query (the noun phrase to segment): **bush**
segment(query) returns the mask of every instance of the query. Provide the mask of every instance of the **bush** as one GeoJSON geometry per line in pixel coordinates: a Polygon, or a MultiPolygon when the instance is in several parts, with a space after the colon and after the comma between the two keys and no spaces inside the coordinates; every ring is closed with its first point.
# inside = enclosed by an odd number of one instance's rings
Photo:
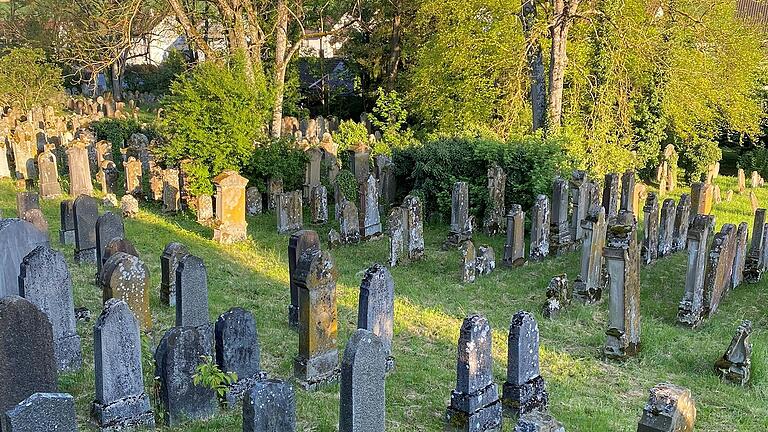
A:
{"type": "Polygon", "coordinates": [[[517,203],[526,208],[531,206],[536,195],[542,193],[549,195],[552,181],[558,170],[567,167],[567,160],[559,141],[527,136],[504,143],[490,140],[458,138],[440,139],[426,143],[422,146],[412,146],[401,149],[394,149],[393,153],[400,196],[413,191],[424,196],[424,208],[426,212],[437,212],[445,219],[450,215],[453,184],[458,181],[468,182],[471,212],[481,219],[488,203],[487,182],[487,169],[495,161],[507,172],[506,204],[517,203]]]}
{"type": "Polygon", "coordinates": [[[114,160],[120,161],[120,150],[126,143],[132,134],[137,133],[143,133],[150,141],[157,137],[157,132],[152,128],[143,127],[139,122],[133,119],[119,119],[103,118],[90,124],[95,133],[98,140],[105,140],[111,143],[114,160]]]}
{"type": "Polygon", "coordinates": [[[17,48],[0,58],[0,106],[18,106],[24,114],[34,107],[41,107],[45,105],[51,105],[56,101],[63,101],[63,95],[61,70],[51,63],[47,62],[43,51],[39,49],[17,48]]]}
{"type": "Polygon", "coordinates": [[[679,166],[685,170],[685,174],[686,180],[690,182],[699,180],[700,176],[706,172],[709,165],[713,164],[721,159],[722,153],[717,142],[694,135],[691,140],[682,140],[674,144],[679,154],[679,166]]]}
{"type": "Polygon", "coordinates": [[[751,171],[756,171],[764,178],[768,178],[768,150],[764,147],[757,147],[752,150],[744,153],[739,158],[738,163],[738,167],[744,169],[748,176],[751,171]]]}
{"type": "Polygon", "coordinates": [[[180,75],[187,70],[188,66],[187,60],[184,54],[177,50],[171,50],[168,55],[159,66],[149,64],[131,65],[126,68],[125,77],[126,86],[128,90],[163,95],[168,92],[172,82],[180,75]]]}
{"type": "Polygon", "coordinates": [[[354,173],[347,169],[341,169],[335,180],[343,197],[352,202],[358,205],[358,185],[354,173]]]}
{"type": "MultiPolygon", "coordinates": [[[[287,139],[280,139],[267,141],[263,144],[258,144],[254,150],[248,163],[244,170],[244,174],[253,182],[261,183],[271,177],[282,177],[284,184],[284,190],[289,191],[302,189],[304,180],[304,173],[307,160],[306,154],[301,150],[295,147],[293,142],[287,139]]],[[[264,191],[264,186],[259,188],[264,191]]]]}
{"type": "Polygon", "coordinates": [[[337,130],[333,134],[334,142],[338,144],[338,154],[342,154],[344,150],[357,148],[359,144],[367,144],[368,140],[368,132],[365,126],[361,123],[356,122],[352,120],[345,120],[340,123],[337,130]]]}

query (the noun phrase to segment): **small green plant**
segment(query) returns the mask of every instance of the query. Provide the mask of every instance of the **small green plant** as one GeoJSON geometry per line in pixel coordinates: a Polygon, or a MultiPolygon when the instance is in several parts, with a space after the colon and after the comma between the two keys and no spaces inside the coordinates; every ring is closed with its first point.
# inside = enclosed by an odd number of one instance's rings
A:
{"type": "Polygon", "coordinates": [[[230,385],[237,381],[237,375],[233,372],[222,372],[211,356],[201,356],[203,363],[196,368],[196,372],[193,376],[193,384],[204,387],[215,391],[219,397],[223,397],[230,385]]]}
{"type": "Polygon", "coordinates": [[[357,202],[358,194],[358,187],[356,179],[354,173],[347,169],[342,169],[339,173],[336,178],[336,182],[339,187],[340,191],[344,197],[348,200],[352,202],[357,202]]]}

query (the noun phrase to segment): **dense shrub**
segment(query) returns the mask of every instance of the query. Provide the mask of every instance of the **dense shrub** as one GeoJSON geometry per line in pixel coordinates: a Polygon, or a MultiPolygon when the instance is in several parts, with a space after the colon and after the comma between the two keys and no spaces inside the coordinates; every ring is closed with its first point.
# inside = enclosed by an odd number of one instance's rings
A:
{"type": "Polygon", "coordinates": [[[125,77],[125,83],[128,90],[162,95],[168,92],[172,82],[180,75],[187,70],[188,65],[187,60],[184,54],[177,50],[171,50],[168,55],[159,66],[148,64],[131,65],[126,68],[125,77]]]}
{"type": "Polygon", "coordinates": [[[747,175],[752,171],[756,171],[764,178],[768,178],[768,150],[764,147],[755,147],[753,150],[746,152],[739,157],[738,164],[739,168],[743,168],[747,175]]]}
{"type": "Polygon", "coordinates": [[[689,141],[682,141],[675,143],[675,147],[679,155],[679,166],[685,170],[686,181],[698,181],[701,174],[705,173],[709,165],[713,164],[722,158],[722,152],[719,147],[717,142],[696,135],[689,141]]]}
{"type": "Polygon", "coordinates": [[[549,194],[552,180],[558,170],[567,168],[567,160],[561,142],[526,136],[504,143],[490,140],[455,138],[434,140],[421,146],[411,146],[393,151],[400,195],[414,191],[422,195],[426,212],[438,212],[445,220],[450,214],[452,189],[456,181],[468,181],[471,212],[481,218],[488,201],[487,186],[487,168],[494,162],[498,163],[508,175],[506,189],[506,203],[520,203],[526,209],[532,204],[536,194],[542,193],[549,194]]]}
{"type": "Polygon", "coordinates": [[[152,126],[144,126],[134,119],[119,119],[103,118],[90,124],[95,133],[98,140],[105,140],[110,142],[113,154],[113,159],[117,161],[121,161],[120,154],[120,150],[134,133],[143,133],[150,141],[157,137],[157,132],[152,126]]]}
{"type": "Polygon", "coordinates": [[[352,148],[356,148],[359,144],[364,144],[368,142],[368,133],[366,127],[361,123],[356,122],[352,120],[345,120],[340,123],[337,130],[333,134],[334,142],[338,144],[338,153],[340,154],[345,150],[352,148]]]}
{"type": "Polygon", "coordinates": [[[268,141],[257,145],[252,154],[248,163],[244,169],[244,174],[252,180],[250,186],[256,185],[264,191],[263,182],[270,177],[282,177],[284,184],[284,190],[289,191],[302,189],[304,180],[304,173],[307,157],[303,151],[295,147],[294,143],[286,139],[268,141]]]}
{"type": "Polygon", "coordinates": [[[350,201],[354,202],[357,206],[358,200],[358,185],[354,173],[347,169],[341,169],[335,180],[343,197],[350,201]]]}
{"type": "Polygon", "coordinates": [[[46,60],[44,52],[38,49],[16,48],[0,58],[0,106],[18,106],[24,113],[32,108],[47,105],[52,105],[57,101],[63,100],[62,78],[60,69],[46,60]]]}

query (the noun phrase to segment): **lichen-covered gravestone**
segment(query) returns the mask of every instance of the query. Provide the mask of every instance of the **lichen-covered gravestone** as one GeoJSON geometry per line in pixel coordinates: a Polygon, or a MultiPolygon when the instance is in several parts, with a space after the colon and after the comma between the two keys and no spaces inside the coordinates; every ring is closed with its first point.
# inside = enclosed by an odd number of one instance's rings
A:
{"type": "Polygon", "coordinates": [[[339,226],[341,242],[345,244],[349,244],[358,243],[360,240],[360,230],[357,207],[350,201],[346,200],[342,203],[339,220],[339,226]]]}
{"type": "Polygon", "coordinates": [[[638,424],[637,432],[693,432],[696,418],[696,408],[690,390],[668,383],[661,383],[651,389],[648,401],[644,407],[643,414],[638,424]]]}
{"type": "Polygon", "coordinates": [[[248,180],[234,171],[229,170],[221,173],[213,179],[216,189],[216,213],[215,211],[216,220],[214,230],[214,240],[220,243],[228,244],[238,242],[244,240],[247,234],[247,223],[245,219],[245,190],[248,180]]]}
{"type": "Polygon", "coordinates": [[[107,260],[100,276],[100,284],[103,294],[103,300],[105,304],[109,299],[116,298],[125,300],[138,320],[143,330],[147,331],[152,329],[152,316],[150,311],[148,286],[149,280],[149,271],[146,265],[139,258],[123,252],[118,252],[107,260]]]}
{"type": "Polygon", "coordinates": [[[586,217],[590,208],[589,198],[589,191],[590,185],[587,178],[587,173],[582,170],[574,170],[569,182],[570,190],[570,195],[572,210],[572,214],[570,228],[572,240],[577,244],[582,242],[583,238],[583,231],[582,222],[586,217]]]}
{"type": "Polygon", "coordinates": [[[328,222],[328,211],[327,188],[321,185],[312,187],[310,194],[310,210],[312,223],[318,225],[322,225],[328,222]]]}
{"type": "Polygon", "coordinates": [[[456,387],[451,393],[451,400],[446,412],[446,431],[457,432],[467,432],[500,431],[502,424],[502,404],[499,399],[497,387],[493,380],[492,334],[490,326],[486,318],[480,315],[474,314],[465,318],[462,325],[458,342],[456,371],[457,375],[456,387]]]}
{"type": "Polygon", "coordinates": [[[231,309],[220,315],[215,324],[215,342],[216,362],[222,372],[237,374],[237,381],[229,385],[225,396],[227,406],[231,407],[246,394],[263,376],[260,367],[260,346],[255,317],[251,313],[241,308],[237,307],[231,309]]]}
{"type": "Polygon", "coordinates": [[[42,233],[47,237],[49,229],[49,225],[43,214],[41,210],[36,208],[26,210],[22,217],[22,219],[32,224],[36,229],[42,233]]]}
{"type": "Polygon", "coordinates": [[[453,187],[451,207],[451,221],[449,234],[443,246],[444,249],[454,248],[459,246],[466,241],[471,240],[472,236],[473,226],[472,218],[468,214],[469,207],[468,184],[465,182],[456,182],[453,187]]]}
{"type": "Polygon", "coordinates": [[[704,317],[704,293],[705,273],[707,261],[707,246],[714,222],[714,217],[705,215],[700,215],[695,218],[693,223],[687,232],[688,240],[688,259],[684,295],[678,307],[678,322],[691,327],[697,327],[702,321],[704,317]]]}
{"type": "Polygon", "coordinates": [[[477,272],[477,256],[475,247],[471,240],[467,240],[461,245],[460,250],[462,260],[461,261],[461,281],[467,283],[471,283],[475,281],[477,272]]]}
{"type": "Polygon", "coordinates": [[[606,218],[614,217],[618,214],[619,200],[619,178],[617,174],[613,173],[605,174],[604,188],[602,198],[602,205],[605,210],[606,218]]]}
{"type": "Polygon", "coordinates": [[[111,212],[106,212],[97,218],[96,225],[96,258],[97,268],[96,276],[97,280],[106,259],[104,255],[107,244],[113,239],[125,237],[124,223],[122,217],[111,212]]]}
{"type": "Polygon", "coordinates": [[[296,432],[296,413],[294,389],[289,383],[278,380],[264,380],[256,382],[252,388],[246,394],[243,406],[243,432],[296,432]]]}
{"type": "Polygon", "coordinates": [[[357,328],[369,330],[381,339],[386,359],[386,368],[389,372],[394,369],[395,363],[392,353],[392,344],[394,320],[394,281],[388,269],[380,264],[375,264],[366,271],[361,283],[359,296],[357,328]]]}
{"type": "Polygon", "coordinates": [[[566,274],[562,274],[551,279],[546,291],[547,300],[544,304],[542,312],[544,317],[554,319],[565,309],[570,305],[572,298],[572,294],[569,288],[568,279],[566,274]]]}
{"type": "Polygon", "coordinates": [[[394,267],[398,264],[406,261],[407,256],[405,254],[405,243],[406,233],[404,225],[405,221],[405,213],[403,207],[393,207],[390,213],[388,221],[389,249],[389,263],[390,267],[394,267]]]}
{"type": "Polygon", "coordinates": [[[573,241],[568,220],[569,200],[568,183],[563,179],[558,177],[554,180],[552,188],[552,205],[550,237],[550,252],[556,255],[561,255],[572,250],[573,245],[573,241]]]}
{"type": "Polygon", "coordinates": [[[730,285],[731,272],[733,264],[733,256],[736,243],[736,227],[732,224],[724,224],[720,232],[715,234],[708,257],[707,270],[704,287],[704,303],[707,316],[712,316],[717,310],[722,299],[730,285]]]}
{"type": "Polygon", "coordinates": [[[379,198],[377,182],[373,175],[369,175],[366,181],[360,183],[358,192],[359,200],[359,218],[360,230],[362,238],[366,240],[378,237],[382,232],[379,209],[379,198]]]}
{"type": "Polygon", "coordinates": [[[548,413],[537,411],[533,411],[524,414],[519,418],[514,428],[513,432],[565,432],[564,426],[548,413]]]}
{"type": "Polygon", "coordinates": [[[531,210],[531,217],[532,221],[531,226],[530,243],[530,248],[529,257],[531,261],[541,261],[549,255],[549,242],[550,224],[549,199],[544,195],[538,195],[531,210]]]}
{"type": "Polygon", "coordinates": [[[120,203],[120,207],[123,217],[128,218],[134,218],[138,215],[139,211],[139,204],[137,199],[131,195],[127,194],[121,198],[120,203]]]}
{"type": "Polygon", "coordinates": [[[262,213],[262,195],[258,188],[253,186],[246,189],[246,211],[249,216],[254,216],[262,213]]]}
{"type": "Polygon", "coordinates": [[[715,371],[722,380],[731,382],[738,385],[744,386],[749,382],[751,373],[750,374],[752,345],[750,341],[750,337],[752,330],[752,323],[746,319],[739,326],[729,346],[724,354],[715,364],[715,371]]]}
{"type": "Polygon", "coordinates": [[[73,208],[73,202],[70,200],[65,200],[60,202],[60,223],[59,240],[62,245],[74,245],[75,239],[75,234],[74,232],[75,228],[73,208]]]}
{"type": "Polygon", "coordinates": [[[405,197],[402,207],[404,211],[406,234],[405,238],[407,255],[410,261],[415,261],[419,260],[423,257],[425,248],[423,230],[423,214],[422,205],[420,199],[412,194],[405,197]]]}
{"type": "Polygon", "coordinates": [[[179,260],[176,272],[176,326],[194,327],[204,325],[210,322],[208,314],[208,294],[207,271],[203,260],[191,254],[187,254],[179,260]]]}
{"type": "Polygon", "coordinates": [[[385,384],[386,354],[383,343],[380,338],[370,331],[365,329],[358,329],[353,334],[348,342],[344,352],[341,369],[339,432],[384,432],[386,408],[385,399],[385,384]]]}
{"type": "Polygon", "coordinates": [[[301,191],[280,193],[277,197],[276,211],[277,215],[277,229],[279,234],[285,234],[296,231],[301,229],[303,224],[303,200],[301,191]]]}
{"type": "Polygon", "coordinates": [[[685,250],[687,246],[688,231],[690,224],[690,217],[691,205],[690,196],[687,194],[682,194],[678,202],[675,214],[673,241],[673,251],[676,252],[685,250]]]}
{"type": "Polygon", "coordinates": [[[486,214],[483,223],[486,234],[490,235],[494,235],[505,232],[505,196],[507,175],[498,164],[494,163],[488,167],[487,176],[487,187],[489,199],[489,205],[486,209],[486,214]]]}
{"type": "Polygon", "coordinates": [[[730,289],[735,288],[742,284],[747,252],[748,226],[747,222],[741,222],[737,229],[735,250],[733,256],[733,260],[731,274],[730,289]]]}
{"type": "Polygon", "coordinates": [[[82,142],[78,141],[66,151],[70,186],[69,195],[75,197],[82,195],[92,195],[93,188],[90,171],[88,155],[88,151],[82,142]]]}
{"type": "Polygon", "coordinates": [[[294,329],[298,328],[299,307],[298,292],[298,282],[296,278],[296,271],[298,260],[305,251],[311,249],[320,249],[320,241],[317,232],[310,230],[300,230],[292,235],[289,241],[288,251],[289,269],[289,277],[290,303],[288,307],[289,326],[294,329]]]}
{"type": "Polygon", "coordinates": [[[77,426],[74,399],[71,395],[63,393],[49,393],[39,392],[28,397],[13,408],[2,414],[0,418],[0,429],[4,432],[77,432],[77,426]]]}
{"type": "Polygon", "coordinates": [[[19,279],[20,295],[36,305],[41,311],[47,315],[52,327],[55,357],[59,371],[72,371],[80,369],[82,365],[81,341],[76,331],[76,323],[74,313],[74,303],[71,277],[63,254],[46,246],[39,246],[27,255],[21,263],[19,279]]]}
{"type": "Polygon", "coordinates": [[[548,403],[548,396],[544,379],[540,376],[539,359],[539,331],[535,318],[529,312],[519,311],[511,319],[508,336],[508,350],[507,377],[503,387],[503,406],[506,414],[512,416],[519,416],[526,413],[539,410],[545,411],[548,403]]]}
{"type": "Polygon", "coordinates": [[[52,327],[47,316],[28,300],[16,295],[9,295],[0,299],[0,390],[0,413],[7,411],[31,395],[38,392],[56,392],[58,387],[57,379],[58,375],[54,349],[52,327]]]}
{"type": "Polygon", "coordinates": [[[591,304],[600,300],[607,281],[603,271],[603,248],[605,244],[607,223],[605,217],[605,209],[601,207],[593,207],[582,223],[584,242],[583,240],[580,273],[574,282],[573,297],[585,304],[591,304]]]}
{"type": "Polygon", "coordinates": [[[657,250],[658,258],[662,258],[671,254],[674,252],[674,233],[676,212],[675,201],[671,198],[667,198],[663,202],[660,212],[660,219],[658,231],[658,245],[657,250]]]}
{"type": "Polygon", "coordinates": [[[195,384],[193,376],[206,357],[213,357],[214,342],[212,324],[196,327],[174,327],[165,334],[157,348],[154,357],[156,366],[155,376],[159,383],[159,391],[161,404],[164,410],[164,420],[167,426],[174,427],[186,421],[206,419],[215,415],[218,410],[218,401],[215,391],[202,385],[195,384]]]}
{"type": "Polygon", "coordinates": [[[658,257],[659,208],[658,199],[655,193],[649,193],[643,208],[644,216],[644,221],[643,240],[641,250],[641,256],[644,264],[647,265],[654,263],[658,257]]]}
{"type": "Polygon", "coordinates": [[[494,249],[490,246],[486,245],[482,245],[477,249],[476,266],[476,275],[481,276],[488,275],[494,271],[496,266],[495,253],[494,249]]]}
{"type": "Polygon", "coordinates": [[[504,248],[504,253],[503,262],[506,267],[517,267],[525,264],[525,250],[524,223],[525,215],[520,204],[513,204],[509,212],[506,217],[506,242],[504,248]]]}
{"type": "Polygon", "coordinates": [[[18,279],[20,271],[20,265],[24,257],[37,247],[49,245],[48,237],[35,228],[31,223],[18,219],[0,219],[0,265],[0,297],[19,294],[19,284],[18,279]]]}
{"type": "Polygon", "coordinates": [[[73,202],[73,212],[75,224],[75,260],[78,264],[87,263],[96,263],[97,256],[96,249],[96,223],[98,216],[98,205],[95,199],[86,195],[81,195],[73,202]]]}
{"type": "Polygon", "coordinates": [[[172,242],[166,246],[160,259],[161,267],[161,275],[160,298],[162,304],[172,306],[176,306],[176,270],[180,259],[189,253],[188,248],[183,244],[176,242],[172,242]]]}

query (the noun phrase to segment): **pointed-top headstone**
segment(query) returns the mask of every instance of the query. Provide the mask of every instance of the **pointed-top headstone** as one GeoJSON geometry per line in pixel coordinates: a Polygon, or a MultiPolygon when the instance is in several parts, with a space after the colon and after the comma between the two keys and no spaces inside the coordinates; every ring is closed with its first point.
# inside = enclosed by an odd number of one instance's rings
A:
{"type": "Polygon", "coordinates": [[[366,271],[361,283],[359,296],[357,328],[369,330],[381,339],[387,363],[387,371],[394,369],[394,358],[392,354],[392,344],[394,321],[394,281],[391,274],[387,268],[380,264],[375,264],[366,271]]]}

